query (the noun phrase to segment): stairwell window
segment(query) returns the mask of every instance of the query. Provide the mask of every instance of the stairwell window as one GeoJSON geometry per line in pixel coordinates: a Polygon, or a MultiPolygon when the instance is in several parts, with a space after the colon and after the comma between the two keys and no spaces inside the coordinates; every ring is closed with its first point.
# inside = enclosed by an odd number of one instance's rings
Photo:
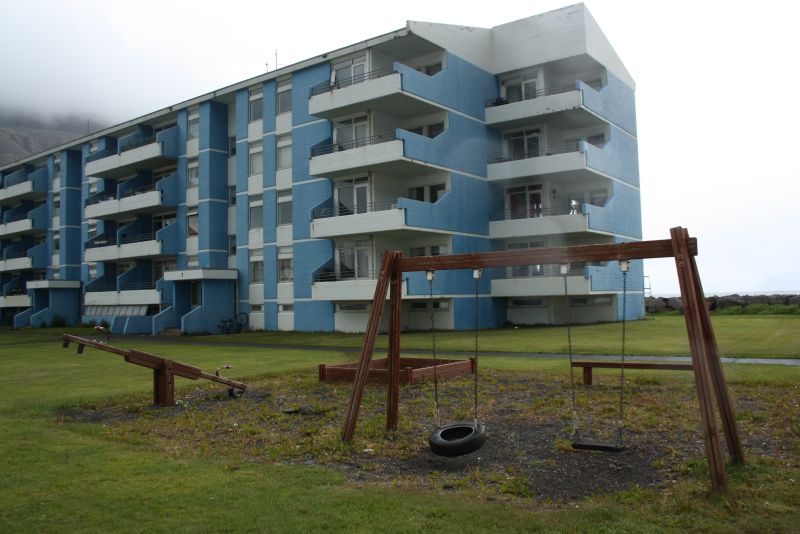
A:
{"type": "Polygon", "coordinates": [[[261,194],[250,196],[249,207],[249,229],[263,228],[263,198],[261,194]]]}
{"type": "Polygon", "coordinates": [[[262,141],[257,141],[249,143],[249,176],[263,175],[263,146],[262,141]]]}
{"type": "Polygon", "coordinates": [[[279,80],[277,84],[276,105],[276,110],[277,114],[281,114],[291,112],[292,106],[292,83],[290,79],[279,80]]]}
{"type": "Polygon", "coordinates": [[[249,280],[251,284],[260,284],[264,282],[264,275],[263,250],[252,250],[249,265],[249,280]]]}
{"type": "Polygon", "coordinates": [[[290,189],[289,191],[282,191],[278,192],[277,203],[277,225],[279,226],[292,224],[292,193],[290,189]]]}
{"type": "Polygon", "coordinates": [[[293,252],[291,247],[278,247],[278,266],[279,282],[289,282],[293,281],[293,252]]]}
{"type": "Polygon", "coordinates": [[[263,116],[263,89],[260,87],[250,89],[249,94],[249,122],[253,122],[258,120],[262,120],[263,116]]]}
{"type": "Polygon", "coordinates": [[[190,114],[188,122],[187,135],[187,142],[199,138],[199,115],[195,112],[194,114],[190,114]]]}
{"type": "Polygon", "coordinates": [[[187,232],[189,237],[195,236],[199,235],[199,222],[198,211],[195,209],[188,212],[187,217],[187,232]]]}
{"type": "Polygon", "coordinates": [[[193,158],[188,160],[187,175],[187,188],[195,188],[199,186],[199,162],[198,158],[193,158]]]}
{"type": "Polygon", "coordinates": [[[277,170],[287,169],[292,167],[292,141],[291,134],[286,134],[277,136],[277,170]]]}

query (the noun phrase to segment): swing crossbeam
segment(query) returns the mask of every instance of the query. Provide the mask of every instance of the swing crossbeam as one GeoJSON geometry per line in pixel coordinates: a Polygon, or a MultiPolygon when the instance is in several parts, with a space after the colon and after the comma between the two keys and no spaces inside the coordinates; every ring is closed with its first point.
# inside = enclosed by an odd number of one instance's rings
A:
{"type": "MultiPolygon", "coordinates": [[[[390,295],[389,346],[389,377],[387,396],[387,429],[396,430],[398,417],[400,365],[400,329],[402,274],[406,272],[458,269],[473,269],[538,264],[557,264],[662,258],[674,258],[685,310],[684,314],[692,357],[692,363],[712,487],[718,491],[727,491],[727,481],[716,416],[721,420],[729,453],[734,463],[744,463],[744,456],[730,396],[722,369],[719,352],[704,297],[694,257],[698,252],[696,239],[690,238],[686,229],[678,227],[670,229],[670,239],[622,243],[590,245],[406,258],[398,251],[385,251],[372,302],[384,302],[388,291],[390,295]]],[[[352,442],[361,402],[384,306],[373,306],[368,320],[341,438],[346,443],[352,442]]]]}

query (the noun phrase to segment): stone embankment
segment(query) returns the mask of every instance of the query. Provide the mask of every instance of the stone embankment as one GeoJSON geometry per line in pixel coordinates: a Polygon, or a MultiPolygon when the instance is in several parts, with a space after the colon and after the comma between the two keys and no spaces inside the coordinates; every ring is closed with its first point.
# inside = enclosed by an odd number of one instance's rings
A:
{"type": "MultiPolygon", "coordinates": [[[[781,294],[767,295],[742,295],[734,294],[725,296],[710,296],[706,298],[710,310],[723,309],[733,307],[745,307],[754,304],[781,305],[800,305],[800,295],[785,295],[781,294]]],[[[649,313],[655,313],[673,310],[682,311],[683,307],[680,297],[648,297],[644,300],[649,313]]]]}

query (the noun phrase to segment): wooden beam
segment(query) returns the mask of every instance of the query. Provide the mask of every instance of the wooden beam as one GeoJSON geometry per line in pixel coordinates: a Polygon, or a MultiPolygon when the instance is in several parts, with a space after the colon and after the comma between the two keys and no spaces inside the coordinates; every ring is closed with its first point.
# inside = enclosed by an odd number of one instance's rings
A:
{"type": "MultiPolygon", "coordinates": [[[[398,268],[402,272],[436,270],[486,268],[538,264],[555,264],[633,259],[640,259],[673,257],[672,242],[668,240],[649,241],[612,244],[586,245],[558,248],[543,248],[438,256],[431,256],[407,258],[400,258],[398,268]]],[[[688,245],[689,254],[697,255],[697,240],[690,237],[688,245]]]]}
{"type": "MultiPolygon", "coordinates": [[[[402,305],[401,301],[402,295],[402,279],[401,274],[395,267],[391,273],[390,290],[390,310],[389,333],[388,364],[389,377],[387,391],[387,430],[397,430],[399,406],[400,382],[400,338],[402,305]]],[[[398,254],[396,258],[395,263],[402,258],[402,254],[398,254]]]]}
{"type": "Polygon", "coordinates": [[[712,487],[716,491],[727,492],[727,478],[719,439],[719,435],[711,397],[709,393],[710,380],[707,356],[699,309],[705,302],[702,294],[698,297],[689,262],[691,255],[688,245],[686,233],[681,227],[671,229],[673,249],[684,308],[684,314],[693,362],[695,383],[699,404],[707,459],[712,487]]]}
{"type": "Polygon", "coordinates": [[[353,385],[342,435],[342,441],[350,444],[354,433],[367,376],[369,372],[369,365],[374,348],[375,338],[377,334],[391,276],[395,269],[399,252],[387,250],[383,256],[374,294],[372,307],[366,327],[365,335],[360,354],[358,367],[353,385]]]}

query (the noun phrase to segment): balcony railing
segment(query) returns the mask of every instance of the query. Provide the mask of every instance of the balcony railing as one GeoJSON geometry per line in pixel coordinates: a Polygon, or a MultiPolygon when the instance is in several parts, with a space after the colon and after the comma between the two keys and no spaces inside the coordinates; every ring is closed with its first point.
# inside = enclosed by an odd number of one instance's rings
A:
{"type": "Polygon", "coordinates": [[[148,241],[156,239],[156,232],[149,232],[151,233],[146,233],[131,235],[127,235],[123,236],[120,240],[120,244],[134,243],[148,241]]]}
{"type": "Polygon", "coordinates": [[[22,220],[28,218],[28,213],[26,212],[10,216],[5,218],[5,222],[6,224],[22,220]]]}
{"type": "Polygon", "coordinates": [[[108,200],[112,200],[117,199],[113,193],[101,193],[92,196],[87,199],[85,205],[88,206],[100,203],[108,200]]]}
{"type": "Polygon", "coordinates": [[[18,251],[6,251],[4,255],[4,259],[9,260],[9,259],[13,259],[22,258],[27,256],[27,251],[25,250],[20,250],[18,251]]]}
{"type": "Polygon", "coordinates": [[[327,93],[339,88],[348,87],[362,82],[387,76],[395,73],[394,69],[378,69],[344,79],[338,79],[332,84],[329,82],[324,82],[310,88],[310,97],[327,93]]]}
{"type": "Polygon", "coordinates": [[[321,282],[345,281],[360,280],[373,280],[377,279],[378,272],[370,270],[348,270],[342,269],[338,272],[328,269],[326,270],[321,270],[314,274],[314,282],[321,282]]]}
{"type": "Polygon", "coordinates": [[[121,285],[121,291],[144,290],[151,290],[156,288],[155,282],[149,281],[142,282],[126,282],[121,285]]]}
{"type": "Polygon", "coordinates": [[[87,156],[85,161],[86,163],[94,161],[117,154],[116,148],[108,148],[101,150],[97,151],[87,156]]]}
{"type": "Polygon", "coordinates": [[[127,141],[119,147],[119,152],[120,154],[127,151],[156,142],[156,135],[148,137],[134,140],[127,141]]]}
{"type": "Polygon", "coordinates": [[[361,205],[349,207],[341,204],[333,207],[323,208],[318,208],[313,211],[313,219],[317,219],[334,217],[351,215],[395,209],[397,206],[396,202],[383,202],[381,203],[366,203],[366,205],[361,205]]]}
{"type": "Polygon", "coordinates": [[[495,159],[494,163],[499,163],[553,155],[577,152],[580,152],[580,142],[569,142],[562,145],[554,146],[541,146],[537,148],[517,152],[510,154],[503,155],[495,159]]]}
{"type": "Polygon", "coordinates": [[[538,89],[535,91],[529,91],[524,94],[515,95],[508,97],[499,97],[495,99],[486,100],[485,107],[493,107],[537,98],[556,94],[560,94],[576,90],[576,84],[572,84],[570,85],[565,85],[538,89]]]}
{"type": "Polygon", "coordinates": [[[85,248],[94,248],[110,246],[114,246],[118,243],[115,236],[98,236],[89,241],[85,244],[85,248]]]}
{"type": "Polygon", "coordinates": [[[398,139],[394,133],[386,133],[364,138],[356,139],[349,141],[341,142],[325,145],[316,146],[311,149],[311,157],[314,157],[366,146],[389,142],[398,139]]]}
{"type": "Polygon", "coordinates": [[[493,218],[493,220],[511,220],[537,218],[564,215],[576,215],[582,213],[582,204],[576,204],[568,208],[541,208],[533,207],[521,209],[505,209],[501,217],[493,218]]]}
{"type": "Polygon", "coordinates": [[[123,192],[120,196],[120,198],[124,198],[153,191],[156,189],[157,182],[155,183],[141,186],[134,188],[129,189],[123,192]]]}
{"type": "Polygon", "coordinates": [[[98,284],[87,284],[85,291],[88,292],[113,292],[117,291],[117,283],[106,283],[98,284]]]}
{"type": "MultiPolygon", "coordinates": [[[[560,265],[520,265],[518,266],[511,266],[506,268],[506,278],[527,278],[550,277],[562,277],[560,265]]],[[[585,273],[585,266],[582,264],[571,264],[570,270],[567,276],[583,276],[585,273]]]]}

